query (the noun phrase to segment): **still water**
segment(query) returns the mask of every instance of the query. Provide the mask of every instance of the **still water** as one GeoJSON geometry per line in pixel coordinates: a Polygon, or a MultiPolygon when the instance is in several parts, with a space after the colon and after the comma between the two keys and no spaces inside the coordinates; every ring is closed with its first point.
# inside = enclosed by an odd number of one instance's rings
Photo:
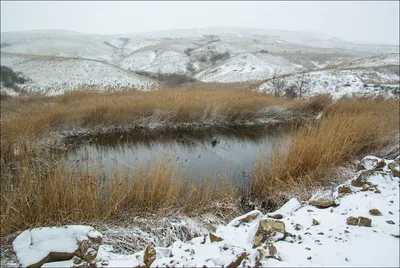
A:
{"type": "Polygon", "coordinates": [[[256,161],[260,155],[266,155],[270,154],[274,146],[279,146],[288,140],[286,133],[288,126],[282,126],[236,128],[222,129],[217,128],[199,131],[184,131],[170,130],[162,132],[158,131],[142,131],[138,130],[127,133],[120,133],[112,135],[92,137],[74,142],[66,157],[71,166],[82,170],[86,169],[100,173],[99,175],[106,176],[114,170],[127,170],[132,172],[137,168],[162,160],[173,165],[175,169],[192,178],[201,178],[218,175],[227,176],[233,184],[240,185],[246,182],[253,170],[256,161]]]}

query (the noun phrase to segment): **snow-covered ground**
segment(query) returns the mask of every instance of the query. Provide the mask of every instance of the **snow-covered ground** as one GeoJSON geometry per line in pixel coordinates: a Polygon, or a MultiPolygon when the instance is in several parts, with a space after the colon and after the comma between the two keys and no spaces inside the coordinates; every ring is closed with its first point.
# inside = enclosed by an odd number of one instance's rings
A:
{"type": "Polygon", "coordinates": [[[388,98],[399,97],[399,74],[388,72],[384,70],[359,69],[347,70],[334,69],[330,70],[316,71],[302,74],[297,74],[270,80],[262,84],[259,88],[259,91],[274,92],[278,80],[281,83],[279,87],[283,90],[290,87],[295,86],[297,94],[303,82],[302,93],[302,97],[311,97],[320,94],[329,93],[335,100],[345,96],[351,97],[354,96],[371,96],[375,97],[380,96],[388,98]]]}
{"type": "Polygon", "coordinates": [[[194,77],[205,82],[236,82],[259,81],[272,77],[275,75],[279,75],[303,71],[304,67],[291,62],[282,57],[269,55],[262,53],[245,53],[233,57],[227,60],[222,64],[210,69],[200,72],[194,77]]]}
{"type": "Polygon", "coordinates": [[[149,79],[99,61],[91,60],[63,58],[50,56],[36,56],[1,53],[1,59],[2,64],[17,72],[21,72],[29,81],[21,85],[21,89],[30,92],[42,92],[50,95],[61,94],[67,90],[93,86],[102,89],[108,88],[117,89],[124,87],[146,90],[151,89],[156,87],[156,83],[149,79]]]}
{"type": "Polygon", "coordinates": [[[302,97],[311,97],[320,94],[327,93],[331,94],[334,100],[345,96],[380,96],[388,98],[399,97],[400,92],[399,83],[400,77],[399,70],[400,66],[399,61],[399,54],[386,54],[377,56],[359,58],[345,62],[334,68],[313,71],[277,78],[274,80],[268,80],[259,87],[259,91],[274,92],[278,84],[281,90],[294,86],[298,94],[302,83],[302,97]]]}
{"type": "Polygon", "coordinates": [[[136,52],[120,61],[117,65],[122,68],[127,70],[138,71],[144,71],[152,73],[176,73],[183,74],[187,72],[187,68],[186,66],[190,59],[184,54],[172,51],[163,51],[159,52],[146,50],[142,50],[137,52],[136,52]]]}
{"type": "MultiPolygon", "coordinates": [[[[98,88],[110,87],[114,88],[133,87],[140,89],[157,89],[158,87],[149,79],[134,74],[138,71],[153,73],[177,73],[192,76],[201,81],[229,83],[242,82],[261,82],[276,75],[293,74],[304,71],[315,71],[327,68],[342,69],[373,68],[387,65],[399,66],[399,46],[356,44],[321,34],[315,33],[243,28],[227,28],[223,27],[165,31],[135,34],[113,35],[99,35],[65,31],[50,30],[1,33],[1,65],[11,68],[16,72],[20,72],[31,81],[23,86],[25,90],[53,94],[61,94],[67,90],[74,89],[87,85],[92,85],[98,88]],[[229,53],[229,55],[218,60],[212,58],[223,53],[229,53]],[[393,53],[379,55],[377,53],[393,53]]],[[[327,92],[333,92],[331,88],[341,91],[341,78],[332,78],[327,92]]],[[[2,88],[2,92],[15,93],[12,89],[2,88]]],[[[322,87],[318,87],[310,92],[320,92],[322,87]]],[[[340,95],[349,93],[346,87],[340,95]]],[[[320,75],[312,75],[309,77],[318,79],[320,75]]],[[[264,90],[268,87],[263,85],[260,89],[264,90]]]]}
{"type": "Polygon", "coordinates": [[[400,159],[388,160],[367,156],[358,165],[359,171],[350,179],[344,183],[335,187],[316,191],[309,201],[302,204],[294,198],[290,200],[278,210],[264,215],[259,211],[255,210],[234,219],[226,225],[219,225],[215,232],[194,238],[187,242],[175,241],[170,247],[158,247],[150,244],[142,251],[127,255],[114,253],[111,245],[101,244],[101,235],[89,227],[79,226],[70,226],[55,228],[41,228],[23,232],[15,239],[13,246],[21,264],[28,265],[39,262],[42,256],[73,252],[73,260],[46,263],[43,267],[70,267],[76,264],[84,264],[86,259],[95,262],[97,267],[135,267],[144,265],[154,267],[206,267],[269,266],[347,266],[400,267],[399,248],[399,193],[400,159]],[[54,242],[57,237],[68,242],[65,248],[54,242]],[[83,254],[82,248],[87,249],[88,254],[83,254]],[[92,251],[98,252],[94,260],[92,251]]]}

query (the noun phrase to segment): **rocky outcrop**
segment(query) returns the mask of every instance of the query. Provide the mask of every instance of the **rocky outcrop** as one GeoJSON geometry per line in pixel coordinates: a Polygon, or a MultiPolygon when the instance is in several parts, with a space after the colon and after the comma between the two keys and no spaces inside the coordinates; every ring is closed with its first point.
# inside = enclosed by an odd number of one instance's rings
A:
{"type": "Polygon", "coordinates": [[[253,247],[255,248],[259,246],[263,243],[265,242],[276,241],[284,238],[284,234],[286,233],[285,227],[285,223],[281,221],[266,218],[268,219],[263,218],[265,219],[260,220],[258,228],[254,238],[254,245],[253,247]]]}
{"type": "Polygon", "coordinates": [[[366,184],[368,183],[369,176],[370,177],[374,175],[374,171],[370,170],[364,170],[366,171],[361,171],[361,172],[357,177],[356,179],[352,180],[351,185],[355,187],[362,187],[366,184]]]}
{"type": "Polygon", "coordinates": [[[388,168],[392,171],[395,176],[400,177],[400,158],[396,158],[394,161],[388,164],[388,168]]]}
{"type": "Polygon", "coordinates": [[[102,242],[102,235],[92,227],[79,225],[70,225],[63,227],[50,227],[36,228],[24,231],[13,241],[13,247],[18,257],[20,264],[25,267],[41,267],[44,263],[70,260],[75,257],[75,260],[83,260],[78,262],[91,263],[96,257],[100,246],[102,242]]]}
{"type": "Polygon", "coordinates": [[[211,243],[215,242],[219,242],[223,240],[222,238],[212,233],[209,233],[209,235],[211,243]]]}
{"type": "Polygon", "coordinates": [[[352,216],[347,218],[347,225],[351,225],[355,226],[359,225],[357,226],[371,227],[372,221],[371,219],[364,217],[352,217],[352,216]]]}
{"type": "Polygon", "coordinates": [[[156,250],[154,248],[151,244],[148,244],[145,249],[144,252],[143,259],[146,267],[150,267],[153,262],[155,261],[157,254],[156,250]]]}
{"type": "Polygon", "coordinates": [[[314,194],[309,201],[309,204],[315,206],[319,208],[327,208],[329,207],[338,205],[339,203],[334,196],[334,192],[331,190],[320,190],[315,193],[314,194]]]}

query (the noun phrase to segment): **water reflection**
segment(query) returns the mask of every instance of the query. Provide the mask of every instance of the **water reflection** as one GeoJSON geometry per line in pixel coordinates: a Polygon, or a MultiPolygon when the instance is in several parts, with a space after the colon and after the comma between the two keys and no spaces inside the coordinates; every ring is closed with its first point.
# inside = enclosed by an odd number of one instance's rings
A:
{"type": "Polygon", "coordinates": [[[275,126],[273,127],[249,127],[245,128],[213,129],[198,131],[182,131],[170,130],[162,132],[156,131],[145,131],[138,130],[127,133],[121,133],[105,136],[92,137],[81,140],[75,140],[71,149],[67,154],[67,161],[81,170],[85,169],[101,173],[101,176],[105,176],[117,170],[123,170],[128,173],[137,168],[162,160],[173,165],[178,170],[190,177],[199,179],[212,175],[216,176],[221,175],[229,177],[232,182],[237,185],[243,184],[248,178],[252,171],[255,162],[261,154],[269,154],[274,146],[288,139],[286,135],[287,126],[275,126]]]}

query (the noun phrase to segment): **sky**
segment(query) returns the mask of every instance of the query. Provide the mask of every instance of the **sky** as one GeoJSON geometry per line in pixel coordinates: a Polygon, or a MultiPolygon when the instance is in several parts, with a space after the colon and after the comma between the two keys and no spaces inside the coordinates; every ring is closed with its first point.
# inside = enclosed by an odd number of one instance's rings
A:
{"type": "Polygon", "coordinates": [[[260,1],[165,1],[109,1],[70,1],[66,2],[58,1],[5,1],[1,0],[1,32],[10,31],[53,29],[69,30],[87,33],[110,34],[123,34],[162,30],[185,29],[207,27],[241,27],[318,32],[353,42],[366,43],[399,44],[399,1],[290,1],[286,2],[260,1]]]}

